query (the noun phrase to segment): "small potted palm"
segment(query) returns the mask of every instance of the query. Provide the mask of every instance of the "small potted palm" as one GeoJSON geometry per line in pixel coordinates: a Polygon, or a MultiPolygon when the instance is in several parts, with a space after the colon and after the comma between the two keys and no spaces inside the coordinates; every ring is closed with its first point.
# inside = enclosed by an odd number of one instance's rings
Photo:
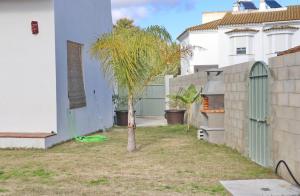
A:
{"type": "Polygon", "coordinates": [[[178,94],[170,95],[166,96],[169,98],[170,102],[169,101],[171,109],[167,110],[165,110],[165,117],[169,125],[182,124],[184,124],[184,115],[186,111],[183,107],[181,102],[179,98],[179,97],[181,93],[182,89],[181,89],[176,93],[178,94]]]}
{"type": "Polygon", "coordinates": [[[187,131],[188,129],[189,131],[192,118],[192,105],[197,102],[201,101],[201,90],[198,92],[195,86],[196,85],[191,84],[187,89],[180,89],[177,94],[168,96],[171,101],[173,104],[171,102],[171,107],[172,105],[174,106],[175,104],[176,109],[170,110],[166,110],[166,112],[165,116],[168,122],[168,124],[183,124],[184,122],[184,114],[187,113],[187,124],[188,126],[187,131]],[[180,108],[184,108],[185,109],[180,109],[180,108]]]}

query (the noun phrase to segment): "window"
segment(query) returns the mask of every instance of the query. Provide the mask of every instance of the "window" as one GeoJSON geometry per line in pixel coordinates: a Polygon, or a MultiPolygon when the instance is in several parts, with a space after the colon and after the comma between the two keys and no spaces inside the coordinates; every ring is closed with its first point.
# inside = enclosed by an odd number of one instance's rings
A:
{"type": "Polygon", "coordinates": [[[86,99],[84,85],[83,77],[82,64],[82,44],[77,43],[69,41],[67,43],[67,47],[68,79],[68,96],[70,104],[70,109],[72,109],[81,108],[86,106],[86,99]]]}
{"type": "Polygon", "coordinates": [[[268,51],[271,55],[271,53],[276,53],[284,51],[292,47],[292,36],[291,34],[283,33],[280,33],[276,34],[272,34],[268,35],[268,51]]]}
{"type": "Polygon", "coordinates": [[[243,48],[237,48],[236,50],[236,54],[239,55],[246,54],[246,47],[241,47],[243,48]]]}
{"type": "Polygon", "coordinates": [[[277,35],[273,35],[275,40],[274,43],[275,49],[274,47],[275,52],[274,50],[275,53],[287,50],[288,48],[288,34],[275,34],[277,35]]]}
{"type": "Polygon", "coordinates": [[[253,37],[251,36],[246,35],[242,36],[235,36],[230,38],[230,55],[236,56],[237,55],[244,55],[249,54],[250,56],[253,52],[253,37]]]}

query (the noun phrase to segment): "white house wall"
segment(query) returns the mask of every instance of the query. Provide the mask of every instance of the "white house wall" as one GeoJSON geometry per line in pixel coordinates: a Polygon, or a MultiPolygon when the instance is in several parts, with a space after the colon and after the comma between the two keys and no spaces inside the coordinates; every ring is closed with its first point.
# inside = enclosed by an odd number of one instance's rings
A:
{"type": "Polygon", "coordinates": [[[226,65],[230,64],[230,59],[229,59],[231,48],[230,44],[230,39],[226,33],[225,35],[225,33],[230,30],[228,29],[224,28],[226,29],[219,29],[218,32],[219,37],[218,39],[220,47],[217,48],[218,57],[219,63],[219,67],[224,67],[226,65]]]}
{"type": "MultiPolygon", "coordinates": [[[[181,74],[184,75],[190,74],[193,71],[189,68],[191,68],[190,63],[190,61],[191,57],[189,56],[185,56],[185,57],[181,59],[181,74]]],[[[181,42],[181,46],[185,47],[190,45],[189,34],[189,32],[187,32],[182,36],[181,40],[182,38],[181,42]]]]}
{"type": "Polygon", "coordinates": [[[238,64],[250,61],[263,61],[268,63],[268,59],[272,57],[277,56],[277,52],[285,50],[300,45],[300,30],[285,30],[266,32],[263,30],[278,25],[288,25],[300,28],[300,22],[285,22],[283,23],[272,23],[257,25],[229,26],[223,27],[219,27],[218,33],[219,35],[219,41],[220,47],[217,49],[219,57],[219,67],[224,67],[235,64],[238,64]],[[236,40],[238,39],[232,39],[232,37],[240,37],[248,37],[247,45],[246,43],[247,50],[247,54],[243,55],[239,55],[235,54],[236,46],[240,44],[236,44],[236,40]],[[253,29],[259,31],[256,33],[236,33],[232,35],[225,34],[229,31],[241,28],[248,28],[253,29]],[[270,34],[272,37],[273,35],[271,43],[270,43],[269,38],[270,34]],[[272,49],[270,52],[270,44],[272,45],[272,49]],[[281,38],[286,41],[281,42],[281,38]],[[232,40],[235,40],[233,43],[232,40]]]}
{"type": "Polygon", "coordinates": [[[296,46],[300,45],[300,21],[293,23],[292,25],[299,28],[299,30],[297,30],[294,34],[292,38],[292,47],[296,47],[296,46]]]}
{"type": "Polygon", "coordinates": [[[238,64],[250,61],[263,61],[267,63],[269,58],[277,56],[277,52],[283,51],[296,46],[300,45],[300,26],[300,21],[285,21],[281,22],[274,22],[258,24],[251,24],[219,26],[217,30],[204,30],[187,32],[180,37],[179,40],[182,45],[186,45],[195,46],[193,50],[193,57],[182,60],[181,71],[182,75],[192,74],[194,71],[194,66],[199,65],[219,65],[219,67],[224,67],[235,64],[238,64]],[[274,30],[270,31],[263,31],[274,26],[290,26],[299,28],[299,29],[274,30]],[[241,47],[242,42],[246,43],[247,53],[245,54],[236,54],[236,47],[241,47]],[[227,32],[237,29],[245,29],[247,28],[256,30],[259,32],[243,32],[227,34],[227,32]],[[243,36],[246,40],[238,39],[243,36]]]}
{"type": "MultiPolygon", "coordinates": [[[[252,61],[258,56],[263,56],[262,54],[263,50],[262,47],[263,47],[261,35],[258,31],[258,33],[246,33],[248,32],[243,33],[227,34],[225,33],[239,27],[222,27],[224,28],[219,28],[219,36],[220,46],[223,46],[218,49],[219,53],[219,60],[220,64],[219,65],[220,67],[224,67],[230,65],[237,64],[245,62],[252,61]],[[236,48],[238,47],[246,47],[247,51],[247,53],[242,55],[237,55],[236,52],[236,48]]],[[[248,27],[242,27],[245,28],[249,28],[254,29],[259,31],[263,28],[259,27],[256,27],[250,26],[248,27]]]]}
{"type": "Polygon", "coordinates": [[[111,31],[112,27],[111,8],[110,0],[55,0],[55,7],[56,53],[57,57],[56,61],[57,67],[57,102],[58,136],[48,141],[48,146],[59,141],[70,139],[72,137],[97,131],[102,129],[109,128],[113,125],[112,89],[104,78],[100,70],[100,66],[99,62],[91,58],[90,53],[91,44],[96,41],[101,34],[111,31]],[[67,40],[83,44],[83,68],[84,82],[87,106],[83,108],[70,110],[69,106],[67,80],[67,40]]]}
{"type": "Polygon", "coordinates": [[[219,45],[218,44],[218,35],[217,31],[211,31],[205,32],[207,31],[199,32],[201,31],[190,32],[190,45],[195,46],[192,59],[191,60],[191,65],[217,65],[218,63],[218,58],[215,58],[218,56],[216,52],[219,45]]]}
{"type": "Polygon", "coordinates": [[[0,98],[0,131],[5,132],[48,132],[55,131],[57,122],[56,115],[56,79],[54,29],[54,25],[53,4],[52,0],[0,0],[0,23],[1,27],[0,46],[0,87],[1,91],[0,98]],[[40,34],[34,36],[31,31],[31,21],[38,21],[40,34]]]}
{"type": "Polygon", "coordinates": [[[218,48],[218,32],[216,31],[206,31],[208,32],[200,31],[192,31],[194,32],[189,32],[184,35],[181,39],[181,44],[184,45],[188,46],[187,45],[192,47],[192,56],[182,59],[181,69],[182,75],[185,75],[194,73],[194,66],[203,65],[218,65],[218,53],[216,52],[218,48]]]}
{"type": "MultiPolygon", "coordinates": [[[[276,52],[278,52],[278,48],[281,48],[281,50],[286,50],[293,47],[298,46],[300,45],[300,30],[283,30],[279,31],[265,32],[263,34],[265,48],[264,49],[264,59],[268,64],[268,59],[272,57],[277,56],[276,52]],[[284,42],[280,42],[280,37],[284,37],[284,42]],[[271,47],[270,49],[270,44],[269,40],[271,36],[271,47]]],[[[283,25],[283,26],[287,25],[300,28],[300,21],[295,21],[293,22],[287,22],[277,23],[277,25],[283,25]]],[[[270,24],[266,24],[264,28],[270,28],[275,23],[268,23],[270,24]]]]}

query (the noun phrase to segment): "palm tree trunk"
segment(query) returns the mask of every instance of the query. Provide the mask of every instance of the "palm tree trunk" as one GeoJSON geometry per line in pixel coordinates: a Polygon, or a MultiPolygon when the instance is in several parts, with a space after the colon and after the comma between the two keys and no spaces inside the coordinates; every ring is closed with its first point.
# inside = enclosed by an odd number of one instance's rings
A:
{"type": "Polygon", "coordinates": [[[128,144],[127,148],[128,152],[132,152],[136,150],[135,130],[136,125],[135,124],[134,108],[133,105],[133,96],[134,95],[130,94],[128,96],[128,144]]]}
{"type": "Polygon", "coordinates": [[[188,123],[187,133],[190,129],[190,127],[192,116],[192,106],[193,105],[189,104],[188,109],[188,122],[187,125],[188,123]]]}

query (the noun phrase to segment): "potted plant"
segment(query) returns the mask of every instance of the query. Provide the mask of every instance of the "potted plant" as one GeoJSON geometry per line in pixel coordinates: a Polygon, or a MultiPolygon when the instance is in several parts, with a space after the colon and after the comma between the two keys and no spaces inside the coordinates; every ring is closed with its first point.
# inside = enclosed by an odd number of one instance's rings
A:
{"type": "MultiPolygon", "coordinates": [[[[127,126],[128,124],[128,107],[127,105],[128,99],[127,95],[122,96],[118,95],[113,95],[113,97],[112,97],[115,109],[115,124],[119,126],[127,126]]],[[[137,105],[136,104],[140,99],[140,98],[138,99],[134,99],[133,102],[134,102],[133,105],[137,105]]],[[[134,115],[136,112],[137,111],[134,111],[134,115]]]]}
{"type": "Polygon", "coordinates": [[[192,117],[192,105],[197,102],[201,102],[201,93],[202,89],[198,92],[195,86],[196,85],[191,84],[187,89],[180,89],[176,95],[169,95],[170,100],[175,104],[176,108],[175,110],[166,110],[166,115],[165,115],[168,122],[168,124],[183,124],[184,122],[184,115],[186,111],[187,113],[187,126],[188,124],[187,130],[191,129],[190,128],[191,121],[192,117]],[[183,108],[186,110],[180,109],[178,108],[183,108]]]}
{"type": "Polygon", "coordinates": [[[127,104],[127,100],[128,101],[126,96],[113,95],[113,101],[115,109],[115,114],[116,112],[115,119],[115,124],[119,126],[127,126],[128,124],[128,108],[126,102],[127,104]]]}
{"type": "Polygon", "coordinates": [[[180,93],[181,93],[182,89],[181,89],[176,93],[178,94],[172,95],[168,95],[168,97],[170,100],[170,107],[173,109],[165,110],[165,117],[169,125],[180,124],[184,124],[184,115],[186,110],[185,109],[181,109],[182,107],[182,105],[180,99],[178,98],[180,93]]]}

